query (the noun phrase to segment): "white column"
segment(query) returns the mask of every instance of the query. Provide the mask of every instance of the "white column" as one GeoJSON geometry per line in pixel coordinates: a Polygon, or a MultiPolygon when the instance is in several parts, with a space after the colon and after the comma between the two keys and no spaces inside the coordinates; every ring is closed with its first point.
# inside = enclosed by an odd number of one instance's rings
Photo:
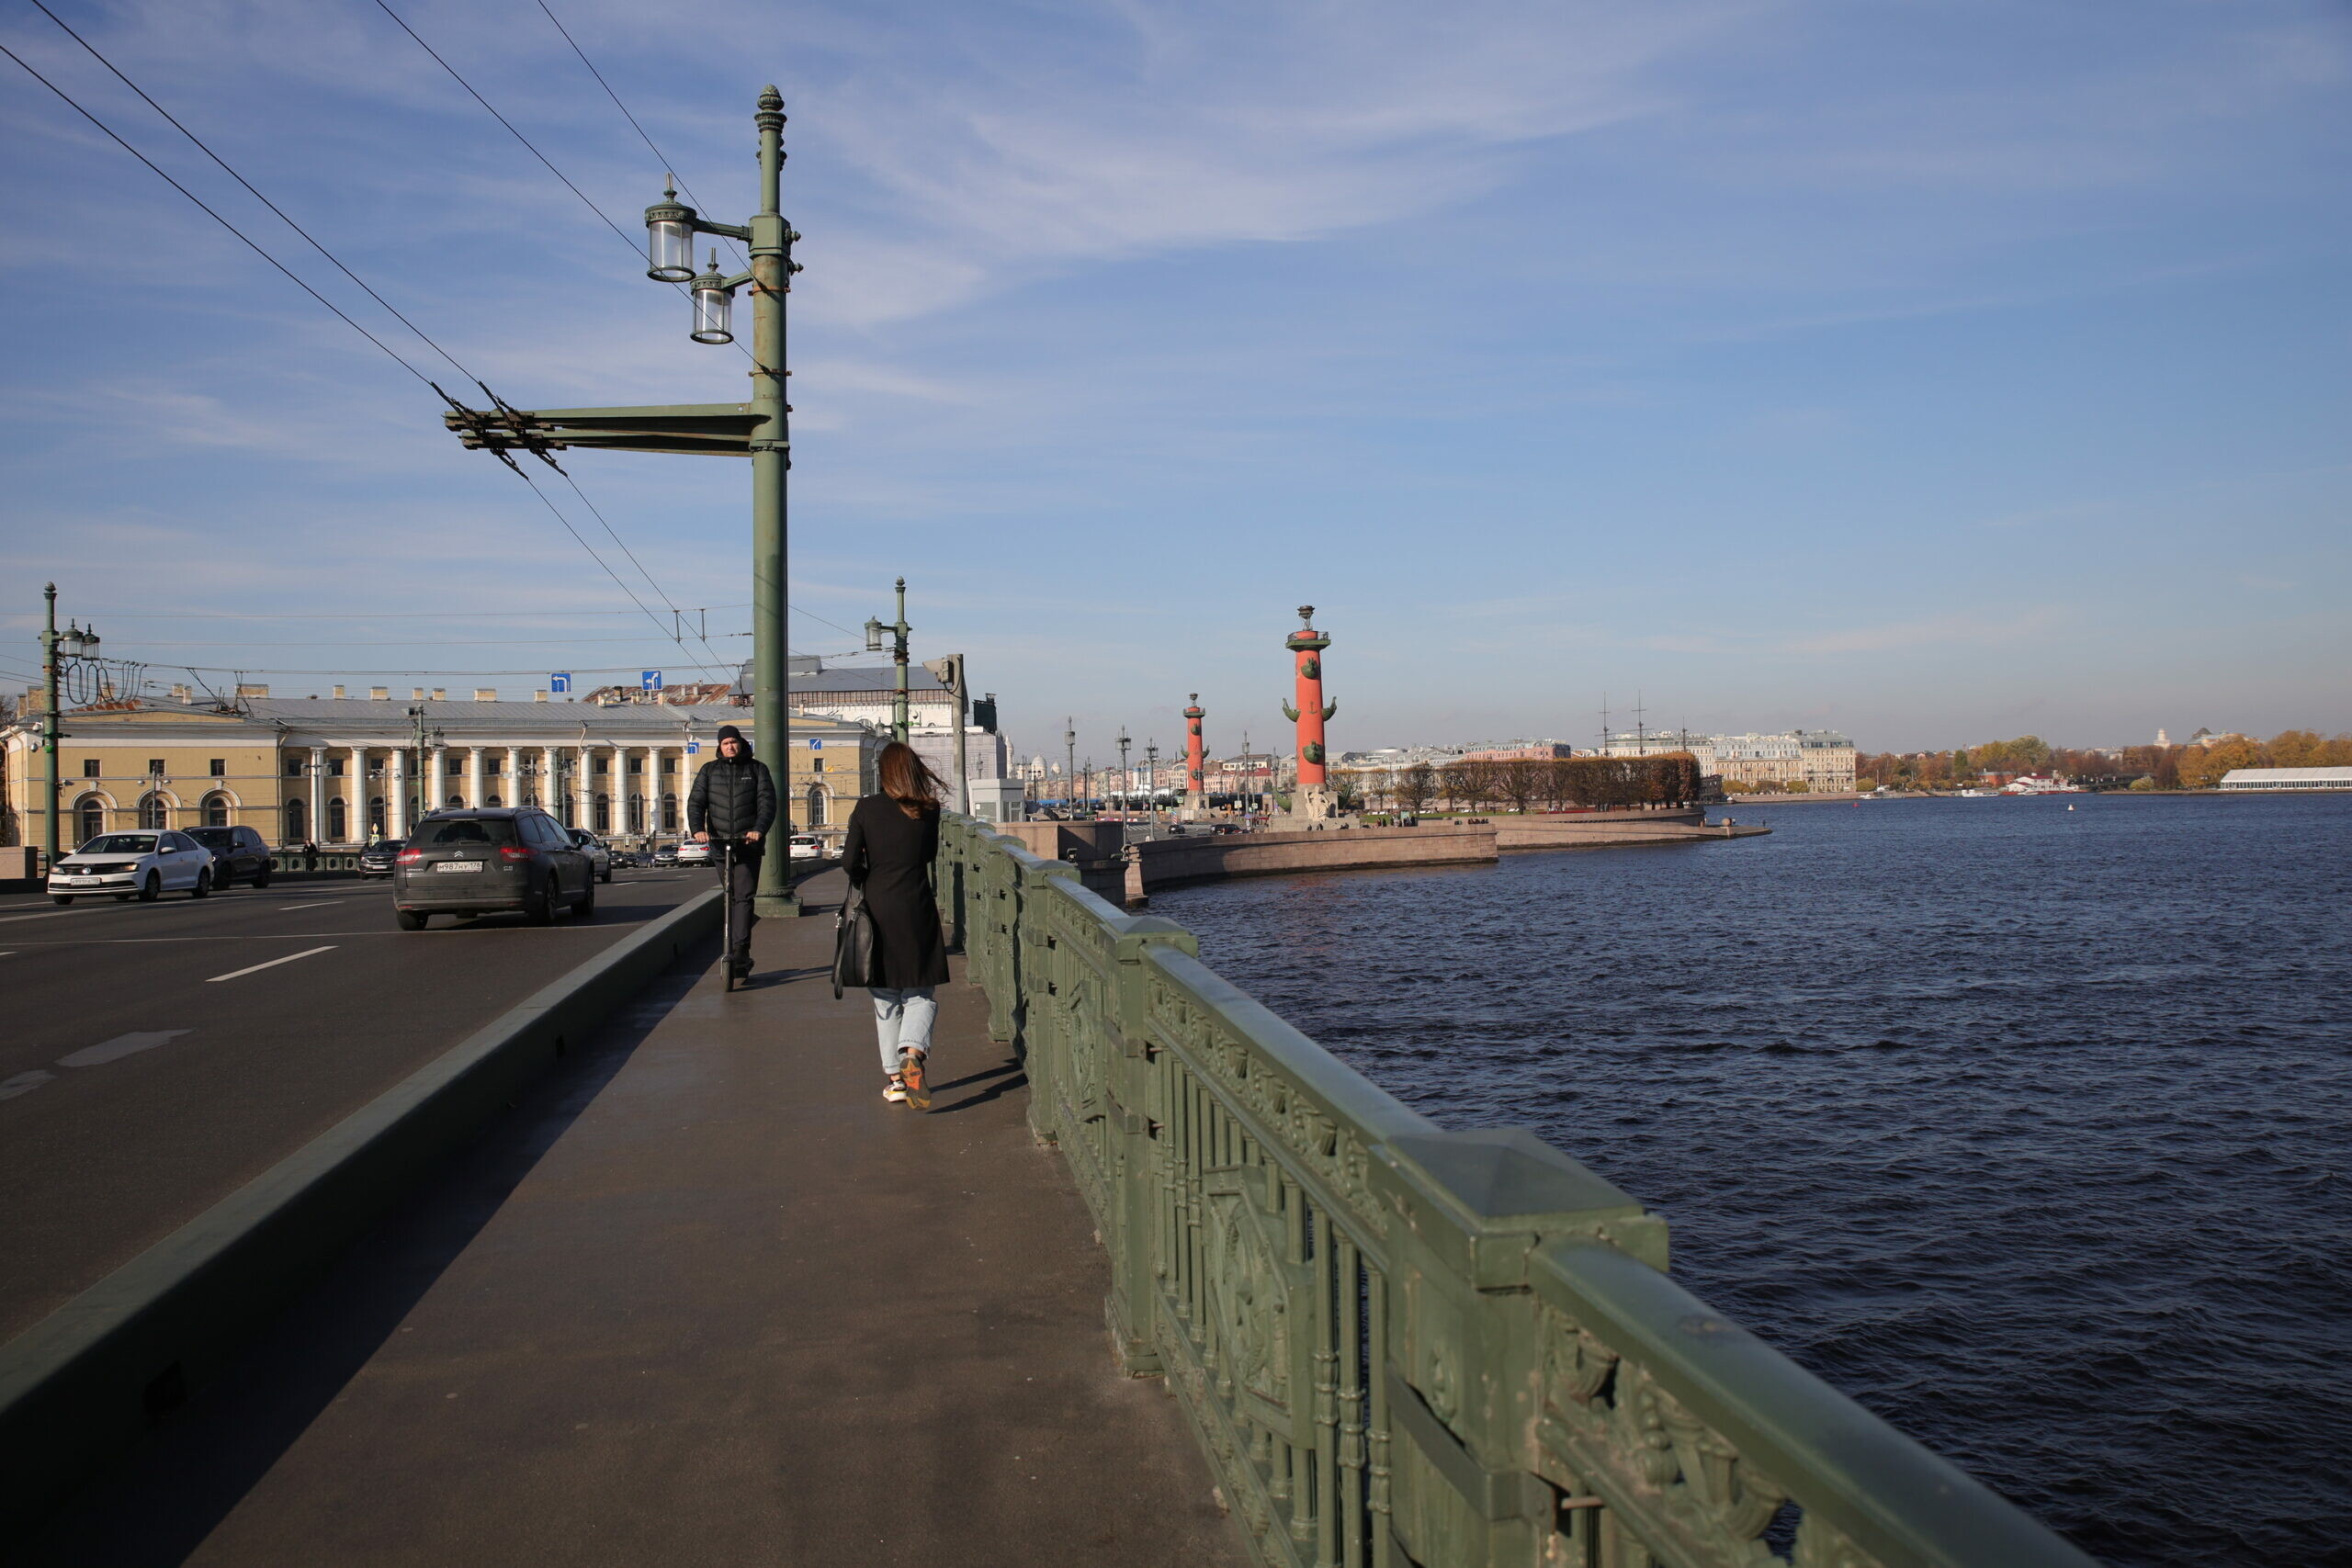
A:
{"type": "Polygon", "coordinates": [[[441,807],[446,791],[447,749],[445,744],[436,743],[429,748],[424,762],[424,776],[420,784],[419,798],[423,813],[429,813],[441,807]]]}
{"type": "Polygon", "coordinates": [[[482,803],[484,793],[484,748],[477,745],[467,748],[466,804],[470,807],[479,808],[482,803]]]}
{"type": "Polygon", "coordinates": [[[365,844],[369,837],[368,806],[371,792],[368,764],[369,748],[362,743],[349,746],[346,776],[352,786],[345,793],[347,803],[346,835],[348,840],[365,844]]]}
{"type": "Polygon", "coordinates": [[[521,748],[510,744],[504,750],[503,775],[505,780],[502,795],[505,804],[511,807],[522,804],[522,780],[520,773],[521,748]]]}
{"type": "Polygon", "coordinates": [[[408,752],[404,747],[397,747],[390,752],[387,789],[387,836],[390,838],[406,838],[408,824],[407,801],[408,793],[407,770],[408,752]]]}
{"type": "Polygon", "coordinates": [[[327,762],[325,745],[313,745],[310,750],[310,774],[311,782],[309,817],[306,837],[311,842],[322,841],[324,829],[323,806],[327,762]]]}
{"type": "Polygon", "coordinates": [[[577,746],[577,770],[573,782],[575,796],[575,820],[577,826],[594,830],[594,827],[593,805],[594,794],[593,777],[591,773],[592,748],[583,741],[577,746]]]}
{"type": "Polygon", "coordinates": [[[541,789],[541,805],[560,821],[563,818],[560,776],[557,770],[558,749],[551,744],[540,747],[541,789]]]}

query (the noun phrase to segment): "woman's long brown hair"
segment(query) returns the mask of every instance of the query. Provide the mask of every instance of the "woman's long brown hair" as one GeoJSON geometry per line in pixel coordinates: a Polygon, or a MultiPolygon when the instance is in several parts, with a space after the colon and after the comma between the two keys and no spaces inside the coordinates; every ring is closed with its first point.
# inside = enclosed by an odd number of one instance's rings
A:
{"type": "Polygon", "coordinates": [[[908,744],[894,740],[882,749],[876,770],[881,792],[896,802],[908,818],[915,818],[940,809],[944,786],[922,758],[908,744]]]}

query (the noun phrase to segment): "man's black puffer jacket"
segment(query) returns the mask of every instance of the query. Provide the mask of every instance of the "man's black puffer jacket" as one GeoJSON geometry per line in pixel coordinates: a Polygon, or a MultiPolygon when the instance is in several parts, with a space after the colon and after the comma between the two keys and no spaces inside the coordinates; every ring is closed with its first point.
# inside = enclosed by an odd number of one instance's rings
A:
{"type": "Polygon", "coordinates": [[[688,829],[695,832],[707,831],[713,838],[739,840],[750,832],[766,833],[776,814],[776,795],[768,767],[751,755],[748,748],[735,761],[721,757],[706,765],[696,773],[688,801],[688,829]]]}

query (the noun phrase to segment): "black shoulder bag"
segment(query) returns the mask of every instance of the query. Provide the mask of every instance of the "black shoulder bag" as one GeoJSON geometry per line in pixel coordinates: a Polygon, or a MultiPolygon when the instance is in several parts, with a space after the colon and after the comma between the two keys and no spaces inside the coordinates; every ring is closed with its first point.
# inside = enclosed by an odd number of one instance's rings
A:
{"type": "Polygon", "coordinates": [[[833,989],[837,999],[842,996],[845,987],[875,986],[878,942],[873,918],[867,909],[862,886],[852,885],[836,918],[836,949],[832,969],[833,989]]]}

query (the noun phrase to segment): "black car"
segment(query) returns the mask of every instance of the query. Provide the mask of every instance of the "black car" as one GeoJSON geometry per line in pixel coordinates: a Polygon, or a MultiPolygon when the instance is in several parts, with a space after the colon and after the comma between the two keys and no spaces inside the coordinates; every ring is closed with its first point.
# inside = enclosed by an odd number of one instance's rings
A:
{"type": "Polygon", "coordinates": [[[228,888],[234,880],[243,879],[255,888],[267,886],[271,867],[271,852],[256,829],[250,827],[196,827],[182,830],[211,854],[210,885],[215,891],[228,888]]]}
{"type": "Polygon", "coordinates": [[[406,840],[387,839],[369,843],[361,851],[358,860],[359,872],[363,877],[391,876],[397,855],[405,845],[406,840]]]}
{"type": "Polygon", "coordinates": [[[596,889],[592,863],[561,825],[543,810],[528,807],[438,811],[418,821],[394,862],[393,885],[398,922],[404,931],[423,930],[433,914],[447,913],[468,918],[488,913],[520,911],[534,924],[548,925],[564,907],[583,917],[593,913],[596,889]]]}

